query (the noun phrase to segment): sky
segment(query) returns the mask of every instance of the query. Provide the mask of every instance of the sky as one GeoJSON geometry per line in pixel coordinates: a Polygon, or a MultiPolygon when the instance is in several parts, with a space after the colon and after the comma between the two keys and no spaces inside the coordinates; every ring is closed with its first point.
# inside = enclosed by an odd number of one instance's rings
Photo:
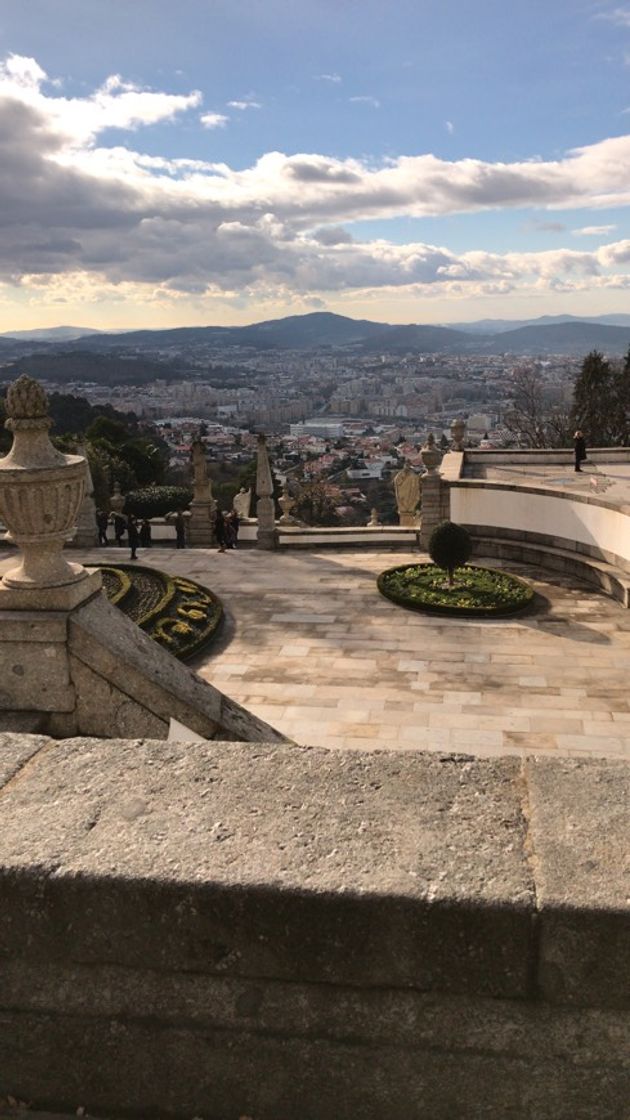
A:
{"type": "Polygon", "coordinates": [[[439,323],[558,314],[592,315],[630,311],[630,2],[624,0],[532,0],[516,5],[497,0],[140,0],[0,0],[0,332],[68,324],[106,329],[244,323],[320,310],[381,321],[439,323]]]}

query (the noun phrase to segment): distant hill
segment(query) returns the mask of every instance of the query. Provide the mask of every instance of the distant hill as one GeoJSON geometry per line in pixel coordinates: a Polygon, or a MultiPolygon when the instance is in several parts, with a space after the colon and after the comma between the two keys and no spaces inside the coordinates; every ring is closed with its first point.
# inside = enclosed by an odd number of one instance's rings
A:
{"type": "Polygon", "coordinates": [[[630,314],[619,313],[599,316],[582,317],[570,315],[546,316],[523,320],[485,319],[469,322],[445,324],[451,329],[477,334],[496,334],[531,326],[544,326],[568,323],[583,323],[630,327],[630,314]]]}
{"type": "Polygon", "coordinates": [[[0,338],[14,339],[20,341],[48,341],[59,342],[72,341],[88,335],[102,333],[94,329],[68,326],[60,326],[53,328],[44,328],[20,331],[3,332],[0,338]]]}
{"type": "Polygon", "coordinates": [[[29,353],[0,370],[0,380],[10,381],[24,373],[37,378],[41,378],[60,383],[78,382],[92,382],[105,385],[144,384],[157,379],[172,380],[186,376],[188,372],[181,362],[178,366],[143,357],[127,358],[84,350],[71,352],[46,350],[46,352],[29,353]]]}
{"type": "Polygon", "coordinates": [[[614,326],[580,321],[546,325],[524,327],[477,340],[477,348],[480,353],[493,353],[538,354],[542,353],[563,354],[581,356],[594,349],[615,355],[626,354],[630,345],[630,327],[614,326]]]}
{"type": "MultiPolygon", "coordinates": [[[[325,311],[236,327],[192,327],[107,334],[94,333],[62,344],[65,355],[83,356],[71,368],[84,370],[87,355],[109,355],[123,361],[123,353],[134,352],[134,362],[160,359],[158,366],[163,372],[165,361],[183,368],[187,353],[207,347],[242,347],[257,350],[295,350],[312,351],[325,348],[345,348],[366,353],[391,352],[482,354],[554,354],[583,355],[595,348],[611,354],[625,354],[630,344],[630,315],[608,316],[625,321],[622,325],[568,317],[548,317],[509,329],[502,329],[507,321],[495,320],[481,321],[495,324],[495,329],[483,332],[430,325],[414,324],[400,325],[353,319],[325,311]]],[[[20,356],[27,343],[0,337],[0,355],[20,356]]],[[[29,344],[42,353],[42,374],[48,356],[60,353],[60,346],[52,341],[29,344]]],[[[146,380],[148,371],[137,366],[134,378],[132,369],[124,370],[124,380],[146,380]]],[[[79,376],[100,380],[95,366],[97,376],[83,372],[79,376]]],[[[103,376],[108,380],[110,371],[103,370],[103,376]]],[[[54,375],[48,361],[49,376],[54,375]]]]}

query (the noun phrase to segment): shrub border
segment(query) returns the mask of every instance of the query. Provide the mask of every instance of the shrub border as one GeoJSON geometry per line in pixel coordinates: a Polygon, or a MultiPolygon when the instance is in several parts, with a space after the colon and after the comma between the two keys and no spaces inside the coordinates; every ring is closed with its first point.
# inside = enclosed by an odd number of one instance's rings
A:
{"type": "MultiPolygon", "coordinates": [[[[380,593],[390,601],[404,608],[418,612],[454,617],[492,618],[523,614],[531,608],[535,600],[535,592],[527,582],[507,572],[503,572],[510,580],[524,588],[530,593],[528,601],[520,606],[510,605],[499,606],[495,608],[481,607],[463,607],[413,602],[400,595],[385,589],[384,584],[387,576],[412,568],[437,568],[435,564],[410,563],[386,569],[377,576],[377,587],[380,593]]],[[[473,568],[480,571],[496,572],[499,570],[484,566],[467,564],[461,567],[473,568]]]]}
{"type": "MultiPolygon", "coordinates": [[[[187,661],[195,655],[219,632],[224,620],[224,609],[221,600],[209,589],[187,577],[172,577],[161,570],[147,565],[118,564],[92,565],[99,569],[107,568],[121,575],[124,588],[108,601],[115,605],[124,612],[122,601],[131,588],[133,573],[137,571],[148,571],[161,580],[165,589],[163,594],[154,607],[134,623],[162,648],[180,660],[187,661]],[[183,603],[194,594],[201,594],[208,599],[207,625],[201,630],[194,630],[194,639],[182,650],[171,649],[168,643],[161,640],[152,632],[159,622],[164,621],[172,616],[164,613],[175,597],[180,590],[183,603]],[[177,582],[181,578],[195,590],[188,591],[177,587],[177,582]]],[[[173,621],[183,621],[177,619],[173,617],[173,621]]]]}

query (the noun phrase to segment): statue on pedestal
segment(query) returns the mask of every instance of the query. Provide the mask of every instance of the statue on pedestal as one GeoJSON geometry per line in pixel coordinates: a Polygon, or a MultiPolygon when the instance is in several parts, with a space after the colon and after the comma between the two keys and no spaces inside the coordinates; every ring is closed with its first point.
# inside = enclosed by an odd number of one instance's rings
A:
{"type": "Polygon", "coordinates": [[[247,489],[241,487],[238,493],[234,496],[233,503],[233,509],[235,510],[240,521],[250,518],[251,498],[251,488],[247,489]]]}
{"type": "Polygon", "coordinates": [[[191,546],[208,547],[214,543],[214,536],[213,525],[215,504],[212,493],[212,485],[207,472],[206,448],[202,440],[198,438],[193,441],[191,448],[191,458],[193,474],[193,495],[188,526],[188,538],[191,546]]]}
{"type": "Polygon", "coordinates": [[[416,523],[415,518],[416,509],[420,500],[421,490],[420,476],[406,463],[393,479],[400,526],[414,527],[416,523]]]}

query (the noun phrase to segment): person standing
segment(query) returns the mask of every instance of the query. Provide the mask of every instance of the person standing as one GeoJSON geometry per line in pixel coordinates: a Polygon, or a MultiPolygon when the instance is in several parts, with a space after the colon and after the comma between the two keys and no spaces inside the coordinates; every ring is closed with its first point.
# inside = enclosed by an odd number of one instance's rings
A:
{"type": "Polygon", "coordinates": [[[116,547],[122,547],[123,540],[126,530],[127,524],[127,520],[125,516],[119,512],[114,514],[113,521],[116,547]]]}
{"type": "Polygon", "coordinates": [[[150,548],[152,545],[152,533],[150,520],[146,518],[142,520],[139,531],[140,542],[140,546],[144,548],[150,548]]]}
{"type": "Polygon", "coordinates": [[[98,542],[99,546],[108,546],[107,530],[109,522],[109,516],[106,511],[99,509],[96,512],[96,522],[98,533],[98,542]]]}
{"type": "Polygon", "coordinates": [[[184,549],[186,546],[186,524],[184,515],[181,509],[176,512],[174,520],[174,524],[176,532],[176,549],[184,549]]]}
{"type": "Polygon", "coordinates": [[[226,552],[227,530],[225,517],[222,511],[217,507],[216,511],[214,528],[215,530],[215,535],[218,545],[218,552],[226,552]]]}
{"type": "Polygon", "coordinates": [[[130,559],[135,561],[137,558],[136,551],[139,544],[139,533],[137,521],[135,515],[129,515],[127,522],[128,539],[131,552],[130,559]]]}
{"type": "Polygon", "coordinates": [[[587,457],[586,444],[584,436],[582,431],[578,429],[575,433],[574,438],[575,470],[577,472],[581,472],[581,464],[587,457]]]}
{"type": "Polygon", "coordinates": [[[231,549],[236,549],[237,547],[238,535],[240,524],[239,518],[236,509],[232,509],[226,516],[227,535],[227,547],[231,549]]]}

